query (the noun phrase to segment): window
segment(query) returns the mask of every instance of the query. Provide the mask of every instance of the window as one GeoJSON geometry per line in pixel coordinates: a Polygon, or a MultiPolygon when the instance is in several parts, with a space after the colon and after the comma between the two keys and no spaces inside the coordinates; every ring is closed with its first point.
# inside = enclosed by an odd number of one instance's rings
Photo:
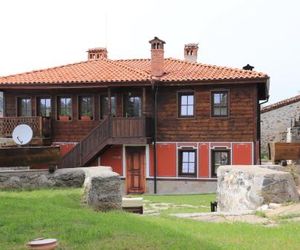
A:
{"type": "Polygon", "coordinates": [[[3,117],[4,115],[4,99],[3,92],[0,91],[0,117],[3,117]]]}
{"type": "MultiPolygon", "coordinates": [[[[100,119],[102,119],[106,117],[109,113],[109,100],[108,96],[100,96],[100,119]]],[[[111,96],[111,114],[112,116],[116,116],[116,98],[115,96],[111,96]]]]}
{"type": "Polygon", "coordinates": [[[93,118],[93,98],[90,96],[80,96],[79,99],[79,119],[84,120],[92,120],[93,118]]]}
{"type": "Polygon", "coordinates": [[[224,117],[228,116],[228,92],[226,91],[220,91],[218,92],[212,92],[212,116],[224,117]]]}
{"type": "Polygon", "coordinates": [[[178,109],[179,113],[179,117],[193,117],[194,115],[194,94],[192,93],[179,93],[179,107],[178,109]]]}
{"type": "Polygon", "coordinates": [[[223,149],[219,149],[217,150],[212,150],[212,162],[211,177],[217,177],[217,170],[219,166],[224,165],[230,165],[230,150],[223,149]]]}
{"type": "Polygon", "coordinates": [[[32,114],[31,102],[31,98],[18,98],[18,116],[31,116],[32,114]]]}
{"type": "Polygon", "coordinates": [[[126,96],[125,94],[124,103],[124,116],[127,117],[140,117],[142,112],[142,106],[141,97],[135,93],[129,92],[126,96]]]}
{"type": "Polygon", "coordinates": [[[51,115],[51,98],[39,98],[38,101],[38,114],[39,116],[50,117],[51,115]]]}
{"type": "Polygon", "coordinates": [[[58,112],[59,120],[70,120],[72,116],[72,99],[69,97],[59,97],[58,100],[58,112]]]}
{"type": "Polygon", "coordinates": [[[179,150],[179,176],[196,177],[196,170],[197,166],[196,161],[196,150],[190,149],[192,150],[179,150]]]}

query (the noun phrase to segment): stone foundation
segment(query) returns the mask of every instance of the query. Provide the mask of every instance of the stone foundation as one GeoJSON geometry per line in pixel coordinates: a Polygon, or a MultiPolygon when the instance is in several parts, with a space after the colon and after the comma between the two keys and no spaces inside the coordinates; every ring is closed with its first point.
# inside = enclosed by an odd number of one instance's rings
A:
{"type": "MultiPolygon", "coordinates": [[[[215,193],[217,189],[217,181],[215,180],[205,180],[195,179],[197,180],[189,179],[191,180],[187,179],[182,180],[178,179],[158,179],[157,182],[157,194],[190,194],[211,193],[215,193]]],[[[146,189],[145,193],[148,194],[154,194],[154,180],[152,179],[147,179],[146,182],[146,189]]],[[[126,194],[126,183],[124,179],[122,179],[122,184],[121,189],[123,194],[126,194]]]]}

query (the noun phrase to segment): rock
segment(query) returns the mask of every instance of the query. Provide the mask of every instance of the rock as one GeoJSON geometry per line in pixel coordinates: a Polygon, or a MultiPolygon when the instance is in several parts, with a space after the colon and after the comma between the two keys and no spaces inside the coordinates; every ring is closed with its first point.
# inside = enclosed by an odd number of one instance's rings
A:
{"type": "Polygon", "coordinates": [[[94,209],[98,211],[106,211],[114,209],[121,209],[122,200],[121,191],[121,183],[119,175],[117,173],[110,171],[106,169],[102,169],[100,168],[96,171],[91,170],[87,170],[94,173],[87,177],[85,182],[84,189],[83,201],[85,202],[94,209]]]}
{"type": "Polygon", "coordinates": [[[259,211],[265,211],[269,209],[269,206],[266,204],[262,205],[262,206],[257,208],[256,210],[259,211]]]}
{"type": "Polygon", "coordinates": [[[299,195],[297,191],[295,183],[291,174],[286,172],[264,168],[257,166],[236,166],[222,166],[218,168],[218,182],[217,187],[218,211],[225,212],[231,212],[249,210],[254,210],[265,204],[274,203],[282,203],[292,201],[299,201],[299,195]]]}
{"type": "Polygon", "coordinates": [[[270,209],[276,209],[282,206],[281,204],[275,203],[270,203],[269,206],[270,209]]]}
{"type": "Polygon", "coordinates": [[[285,172],[288,171],[287,168],[279,165],[265,164],[267,165],[257,165],[258,167],[270,169],[272,170],[283,171],[285,172]]]}

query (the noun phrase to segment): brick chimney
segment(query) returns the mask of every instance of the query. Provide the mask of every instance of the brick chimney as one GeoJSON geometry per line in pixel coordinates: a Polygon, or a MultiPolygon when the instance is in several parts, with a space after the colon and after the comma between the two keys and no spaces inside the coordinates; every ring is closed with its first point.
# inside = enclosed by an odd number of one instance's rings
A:
{"type": "Polygon", "coordinates": [[[190,44],[185,44],[184,49],[184,57],[185,61],[192,62],[197,62],[198,48],[198,44],[194,43],[188,43],[190,44]]]}
{"type": "Polygon", "coordinates": [[[164,46],[165,42],[156,37],[148,42],[151,44],[151,75],[157,77],[159,77],[163,75],[164,73],[164,46]]]}
{"type": "Polygon", "coordinates": [[[98,47],[100,48],[94,48],[90,49],[86,52],[88,52],[88,60],[104,59],[108,59],[107,58],[108,53],[106,48],[98,47]]]}

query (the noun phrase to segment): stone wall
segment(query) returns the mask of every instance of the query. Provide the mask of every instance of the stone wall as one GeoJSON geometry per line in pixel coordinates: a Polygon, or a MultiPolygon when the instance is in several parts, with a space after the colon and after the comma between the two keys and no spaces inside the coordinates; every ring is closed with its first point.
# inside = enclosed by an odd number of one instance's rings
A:
{"type": "Polygon", "coordinates": [[[262,112],[261,117],[261,148],[263,154],[268,154],[268,149],[267,144],[270,142],[285,142],[287,137],[287,128],[291,127],[291,123],[293,119],[299,119],[300,113],[300,100],[289,104],[288,105],[280,106],[276,108],[268,110],[266,106],[266,112],[262,112]]]}
{"type": "Polygon", "coordinates": [[[82,187],[85,179],[85,171],[82,169],[60,169],[51,174],[46,170],[25,170],[4,171],[0,172],[0,189],[33,189],[51,187],[82,187]]]}

